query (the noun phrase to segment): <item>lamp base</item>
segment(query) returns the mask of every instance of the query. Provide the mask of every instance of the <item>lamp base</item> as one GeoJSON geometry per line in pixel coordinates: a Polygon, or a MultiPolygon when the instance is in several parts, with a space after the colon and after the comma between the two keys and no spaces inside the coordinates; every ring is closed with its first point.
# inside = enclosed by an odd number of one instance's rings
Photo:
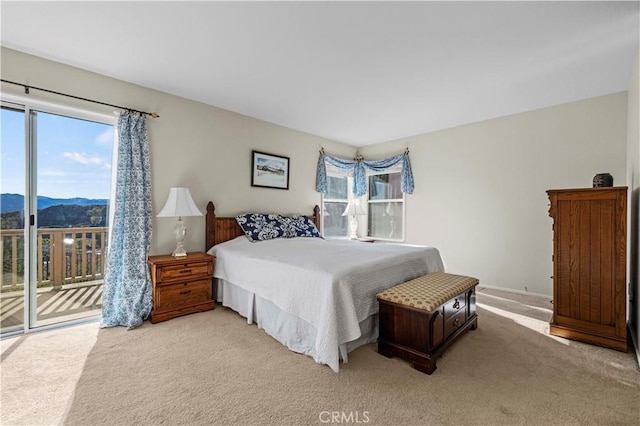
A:
{"type": "Polygon", "coordinates": [[[176,248],[172,254],[172,256],[177,257],[184,257],[188,255],[184,248],[184,242],[186,235],[187,230],[181,217],[179,217],[177,222],[174,228],[174,232],[176,239],[176,248]]]}
{"type": "Polygon", "coordinates": [[[172,254],[173,257],[186,257],[187,255],[187,254],[183,248],[179,252],[177,248],[172,254]]]}
{"type": "Polygon", "coordinates": [[[358,238],[357,233],[358,223],[357,219],[355,215],[353,215],[351,220],[350,223],[350,234],[349,239],[352,240],[357,240],[358,238]]]}

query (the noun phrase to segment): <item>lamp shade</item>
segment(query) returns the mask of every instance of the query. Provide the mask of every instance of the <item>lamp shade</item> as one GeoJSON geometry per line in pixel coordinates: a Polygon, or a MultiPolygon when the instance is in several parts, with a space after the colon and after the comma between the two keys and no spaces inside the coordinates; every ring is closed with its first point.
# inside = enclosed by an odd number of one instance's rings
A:
{"type": "Polygon", "coordinates": [[[157,215],[157,217],[175,217],[198,216],[202,216],[202,212],[197,208],[191,196],[189,188],[179,188],[171,188],[165,205],[157,215]]]}
{"type": "Polygon", "coordinates": [[[360,205],[360,204],[359,200],[355,199],[350,199],[342,215],[342,216],[355,215],[359,216],[362,215],[366,215],[366,213],[360,205]]]}

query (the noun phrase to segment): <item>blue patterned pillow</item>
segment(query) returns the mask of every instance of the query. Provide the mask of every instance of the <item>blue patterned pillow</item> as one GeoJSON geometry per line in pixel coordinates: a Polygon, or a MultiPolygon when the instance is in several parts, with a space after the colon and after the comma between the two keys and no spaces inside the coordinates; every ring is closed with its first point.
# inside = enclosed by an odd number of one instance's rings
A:
{"type": "Polygon", "coordinates": [[[246,214],[236,216],[236,220],[239,225],[247,237],[252,242],[263,241],[283,237],[288,237],[291,232],[290,225],[284,221],[280,215],[272,214],[246,214]]]}
{"type": "Polygon", "coordinates": [[[289,227],[289,234],[284,236],[289,238],[296,237],[312,237],[323,238],[319,232],[317,228],[310,218],[306,216],[293,216],[291,217],[283,217],[282,219],[288,223],[289,227]]]}

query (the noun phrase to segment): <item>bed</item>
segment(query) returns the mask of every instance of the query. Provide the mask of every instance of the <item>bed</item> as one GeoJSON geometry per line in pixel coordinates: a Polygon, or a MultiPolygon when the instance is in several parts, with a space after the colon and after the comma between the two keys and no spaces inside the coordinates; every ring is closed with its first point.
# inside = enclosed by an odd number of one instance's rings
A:
{"type": "MultiPolygon", "coordinates": [[[[377,340],[378,331],[376,294],[397,284],[431,272],[445,271],[439,251],[432,247],[391,244],[374,244],[345,240],[334,240],[311,237],[277,238],[256,242],[250,242],[234,217],[216,217],[214,204],[209,201],[206,218],[206,238],[207,252],[216,256],[214,272],[216,301],[234,310],[291,350],[306,355],[338,372],[340,361],[347,362],[349,352],[360,346],[377,340]]],[[[317,205],[309,217],[319,230],[319,209],[317,205]]]]}

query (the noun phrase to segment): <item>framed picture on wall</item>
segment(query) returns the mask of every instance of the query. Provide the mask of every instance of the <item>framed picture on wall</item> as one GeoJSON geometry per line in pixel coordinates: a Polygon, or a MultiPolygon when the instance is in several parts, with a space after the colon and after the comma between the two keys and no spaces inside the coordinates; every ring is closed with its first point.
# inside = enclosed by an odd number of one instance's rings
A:
{"type": "Polygon", "coordinates": [[[256,151],[252,151],[252,167],[251,186],[258,187],[262,187],[289,190],[289,158],[282,156],[256,151]]]}

